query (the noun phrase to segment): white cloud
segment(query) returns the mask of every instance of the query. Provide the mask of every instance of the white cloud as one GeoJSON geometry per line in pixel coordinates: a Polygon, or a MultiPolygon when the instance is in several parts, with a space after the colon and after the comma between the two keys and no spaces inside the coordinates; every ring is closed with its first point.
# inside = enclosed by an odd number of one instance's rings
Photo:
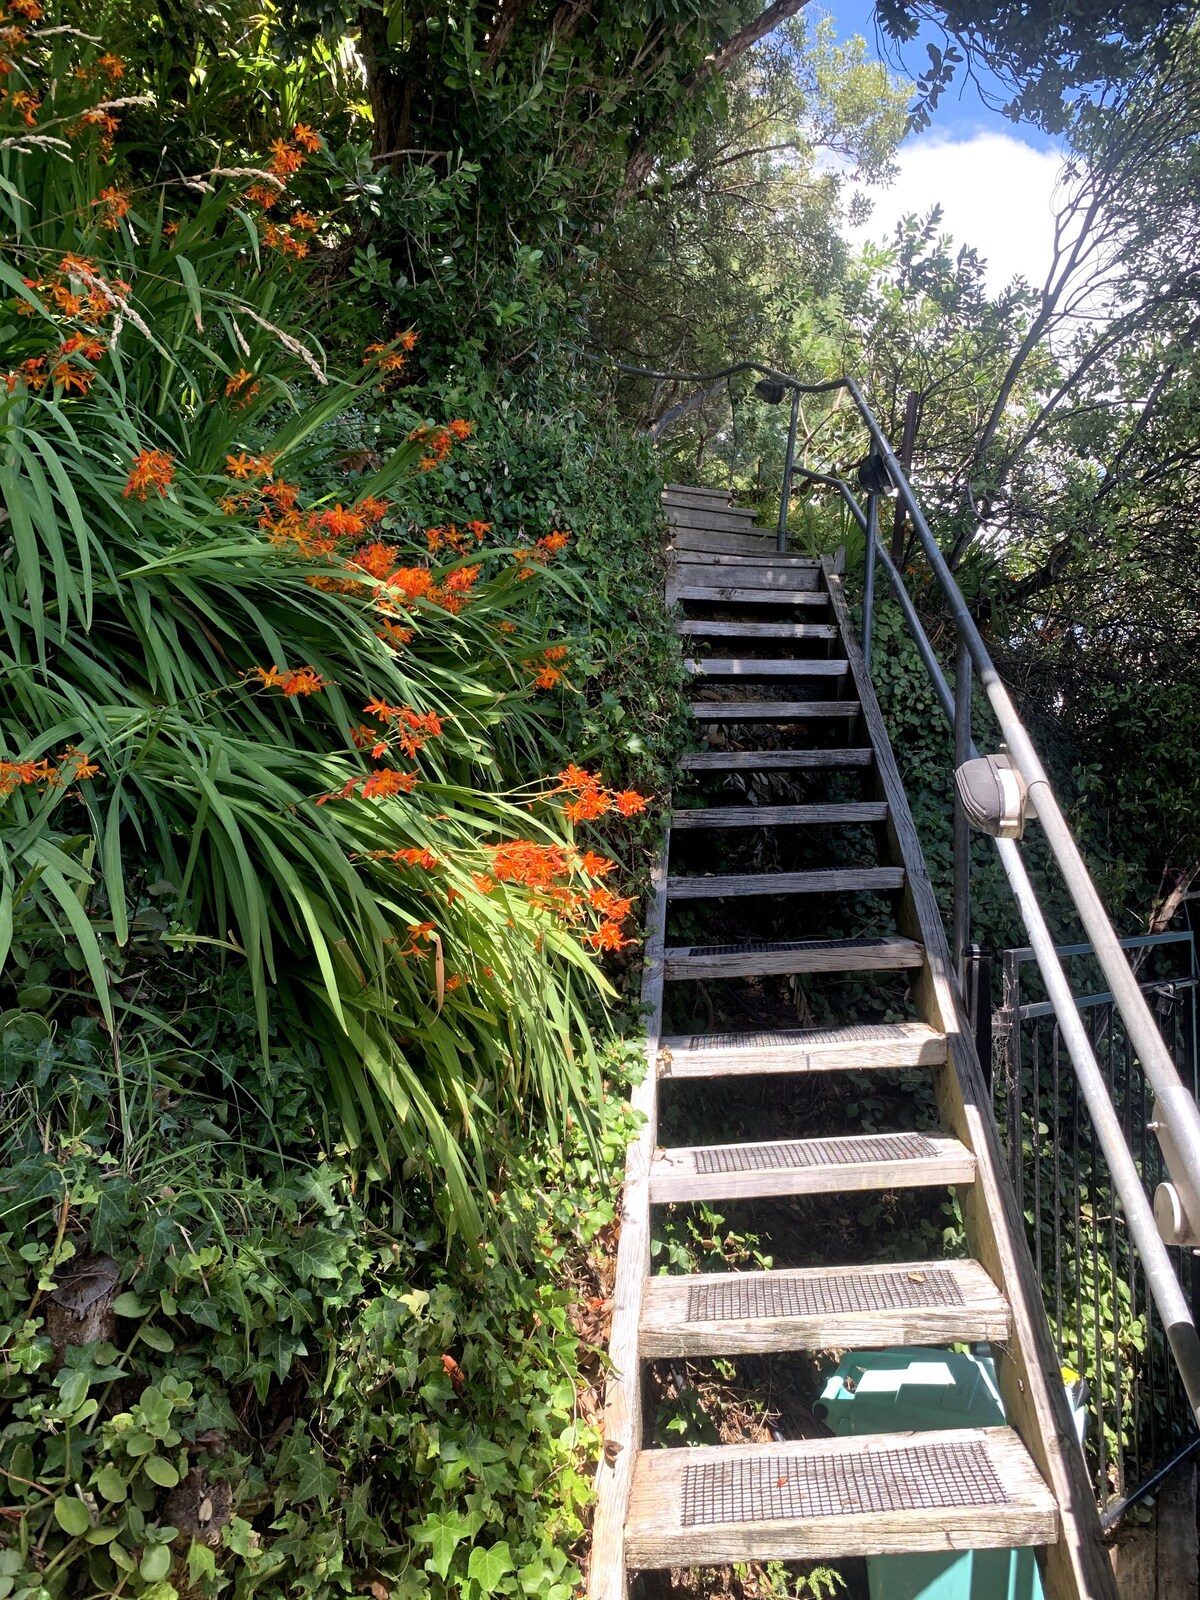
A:
{"type": "Polygon", "coordinates": [[[943,207],[942,232],[952,235],[956,244],[973,246],[988,263],[987,282],[992,293],[1002,288],[1018,273],[1040,288],[1051,259],[1055,190],[1062,158],[1055,150],[1038,150],[1005,133],[982,132],[958,140],[928,135],[907,140],[898,154],[899,177],[889,189],[868,191],[874,207],[867,224],[848,230],[848,238],[857,243],[887,240],[900,218],[911,213],[925,215],[936,202],[943,207]]]}

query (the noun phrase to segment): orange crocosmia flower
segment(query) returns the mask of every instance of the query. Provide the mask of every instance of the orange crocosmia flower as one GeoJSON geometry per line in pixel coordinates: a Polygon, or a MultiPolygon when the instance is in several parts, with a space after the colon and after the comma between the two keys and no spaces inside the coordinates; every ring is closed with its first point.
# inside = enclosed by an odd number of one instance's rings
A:
{"type": "Polygon", "coordinates": [[[173,478],[175,469],[173,456],[169,452],[153,449],[140,451],[132,463],[124,492],[126,498],[134,495],[144,502],[150,490],[154,489],[163,497],[173,478]]]}
{"type": "Polygon", "coordinates": [[[225,383],[225,396],[232,396],[254,382],[253,374],[245,368],[237,368],[225,383]]]}
{"type": "Polygon", "coordinates": [[[397,591],[409,600],[414,600],[428,595],[432,584],[432,577],[427,568],[398,568],[388,576],[386,581],[389,589],[397,591]]]}
{"type": "Polygon", "coordinates": [[[62,388],[64,395],[76,390],[82,395],[86,395],[96,377],[95,371],[90,368],[74,366],[69,360],[59,360],[51,370],[51,379],[54,384],[62,388]]]}
{"type": "Polygon", "coordinates": [[[226,475],[241,480],[247,480],[257,475],[257,461],[243,452],[237,455],[226,455],[226,475]]]}
{"type": "Polygon", "coordinates": [[[44,16],[44,9],[38,0],[9,0],[9,9],[16,15],[20,15],[26,22],[37,22],[44,16]]]}
{"type": "Polygon", "coordinates": [[[130,208],[129,196],[124,192],[112,186],[101,189],[99,197],[91,203],[104,207],[104,213],[101,219],[102,226],[110,230],[118,227],[121,219],[127,214],[130,208]]]}
{"type": "Polygon", "coordinates": [[[562,847],[519,840],[488,848],[495,877],[502,882],[517,882],[534,889],[549,890],[556,878],[564,876],[569,869],[567,853],[562,847]]]}
{"type": "Polygon", "coordinates": [[[338,537],[347,537],[361,534],[364,529],[363,518],[354,511],[346,509],[339,503],[333,508],[320,513],[320,524],[330,533],[338,537]]]}
{"type": "Polygon", "coordinates": [[[292,138],[295,144],[311,154],[319,149],[320,137],[312,128],[301,122],[294,125],[292,132],[292,138]]]}
{"type": "Polygon", "coordinates": [[[255,183],[247,188],[244,197],[247,201],[258,206],[264,210],[268,210],[276,204],[280,197],[280,192],[267,184],[255,183]]]}
{"type": "Polygon", "coordinates": [[[606,876],[616,868],[616,862],[588,850],[579,858],[579,867],[586,875],[593,878],[606,876]]]}
{"type": "Polygon", "coordinates": [[[592,889],[587,896],[587,900],[592,909],[600,913],[605,917],[618,922],[624,919],[630,912],[633,902],[631,898],[618,897],[601,884],[592,889]]]}
{"type": "Polygon", "coordinates": [[[299,486],[282,480],[270,479],[262,485],[261,494],[265,500],[272,500],[281,510],[290,511],[295,507],[299,492],[299,486]]]}
{"type": "Polygon", "coordinates": [[[472,880],[477,891],[481,894],[486,896],[492,894],[496,887],[495,880],[486,874],[477,872],[472,874],[472,880]]]}
{"type": "Polygon", "coordinates": [[[586,942],[598,951],[619,951],[627,941],[623,938],[620,927],[616,922],[606,920],[602,922],[598,928],[585,936],[586,942]]]}
{"type": "Polygon", "coordinates": [[[605,814],[609,808],[609,800],[604,791],[583,793],[578,800],[566,802],[563,809],[566,816],[571,822],[594,820],[605,814]]]}
{"type": "Polygon", "coordinates": [[[463,441],[467,439],[473,430],[473,423],[461,419],[453,419],[447,426],[449,431],[456,439],[463,441]]]}
{"type": "Polygon", "coordinates": [[[362,787],[363,798],[386,798],[399,794],[410,794],[419,782],[419,773],[406,774],[392,769],[377,769],[368,776],[362,787]]]}
{"type": "Polygon", "coordinates": [[[408,848],[397,850],[390,859],[400,865],[418,866],[426,870],[432,870],[440,865],[439,858],[428,848],[408,848]]]}
{"type": "MultiPolygon", "coordinates": [[[[28,127],[35,127],[37,119],[36,113],[40,108],[40,102],[37,97],[28,91],[19,90],[10,93],[7,98],[10,109],[20,117],[28,127]]],[[[95,200],[94,204],[101,203],[95,200]]]]}
{"type": "Polygon", "coordinates": [[[563,675],[557,667],[550,665],[544,665],[534,679],[534,687],[540,690],[548,690],[554,687],[561,679],[563,675]]]}
{"type": "Polygon", "coordinates": [[[289,219],[290,224],[293,228],[309,232],[315,231],[318,225],[316,219],[310,214],[301,209],[294,212],[289,219]]]}
{"type": "Polygon", "coordinates": [[[100,766],[91,760],[89,755],[71,746],[64,753],[62,760],[64,766],[68,760],[74,762],[75,768],[73,776],[76,782],[88,780],[100,774],[101,770],[100,766]]]}
{"type": "Polygon", "coordinates": [[[392,706],[388,703],[373,697],[364,708],[365,712],[385,721],[397,718],[402,715],[404,708],[392,706]]]}
{"type": "Polygon", "coordinates": [[[110,83],[114,83],[124,76],[126,68],[125,63],[120,57],[110,52],[106,52],[97,58],[95,65],[108,77],[110,83]]]}
{"type": "Polygon", "coordinates": [[[314,668],[307,667],[281,672],[273,664],[270,669],[254,667],[251,674],[258,676],[265,687],[279,687],[285,697],[310,696],[327,687],[327,681],[320,678],[314,668]]]}
{"type": "Polygon", "coordinates": [[[377,635],[380,639],[396,648],[400,648],[411,643],[414,631],[386,621],[380,630],[377,630],[377,635]]]}
{"type": "Polygon", "coordinates": [[[271,159],[268,163],[268,169],[278,177],[285,178],[294,174],[303,164],[303,155],[280,137],[270,142],[271,159]]]}
{"type": "Polygon", "coordinates": [[[383,582],[393,570],[395,560],[399,552],[398,547],[381,541],[374,541],[356,551],[353,559],[354,564],[378,580],[383,582]]]}
{"type": "Polygon", "coordinates": [[[564,644],[559,644],[547,648],[544,653],[546,661],[560,661],[566,658],[568,651],[568,647],[564,644]]]}
{"type": "Polygon", "coordinates": [[[349,737],[352,744],[357,748],[365,748],[373,745],[377,737],[376,731],[365,725],[360,724],[352,726],[349,730],[349,737]]]}
{"type": "Polygon", "coordinates": [[[537,544],[542,550],[550,554],[558,553],[568,545],[570,538],[569,534],[557,530],[538,539],[537,544]]]}
{"type": "Polygon", "coordinates": [[[481,542],[487,533],[491,531],[492,524],[478,520],[473,520],[467,523],[467,530],[477,542],[481,542]]]}
{"type": "Polygon", "coordinates": [[[613,804],[620,815],[628,817],[645,812],[647,805],[647,798],[632,789],[613,794],[613,804]]]}
{"type": "Polygon", "coordinates": [[[391,509],[390,503],[371,496],[367,496],[353,506],[354,511],[363,518],[366,523],[373,524],[380,522],[388,514],[391,509]]]}

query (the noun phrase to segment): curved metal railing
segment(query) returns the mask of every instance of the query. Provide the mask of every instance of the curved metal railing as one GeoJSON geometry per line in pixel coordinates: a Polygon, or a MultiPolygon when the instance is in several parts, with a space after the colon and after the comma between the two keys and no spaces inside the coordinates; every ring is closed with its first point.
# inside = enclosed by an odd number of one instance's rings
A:
{"type": "MultiPolygon", "coordinates": [[[[796,474],[837,490],[863,532],[866,543],[862,644],[869,663],[876,563],[881,565],[943,710],[954,731],[956,766],[978,755],[971,728],[972,679],[976,674],[998,723],[1009,761],[1018,771],[1080,919],[1155,1097],[1154,1122],[1191,1228],[1200,1231],[1200,1109],[1180,1077],[1102,903],[1038,755],[897,456],[855,380],[849,376],[808,384],[760,363],[746,361],[708,374],[660,372],[612,362],[623,371],[657,380],[708,385],[743,372],[757,372],[777,394],[763,396],[772,401],[792,395],[777,533],[778,550],[786,551],[792,483],[796,474]],[[882,487],[867,488],[865,509],[844,477],[795,466],[800,396],[840,391],[850,396],[904,509],[950,613],[957,639],[955,683],[948,682],[893,558],[878,539],[878,505],[882,487]]],[[[1117,1114],[1015,838],[996,838],[995,843],[1056,1016],[1081,1093],[1090,1114],[1194,1415],[1200,1423],[1200,1338],[1117,1114]]],[[[953,947],[960,989],[963,983],[962,958],[969,940],[969,825],[960,800],[955,802],[953,947]]]]}

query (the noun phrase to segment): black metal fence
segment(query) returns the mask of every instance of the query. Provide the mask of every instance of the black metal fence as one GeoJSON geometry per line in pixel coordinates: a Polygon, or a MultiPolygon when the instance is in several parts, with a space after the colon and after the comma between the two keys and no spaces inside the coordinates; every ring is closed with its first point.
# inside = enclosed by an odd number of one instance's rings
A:
{"type": "MultiPolygon", "coordinates": [[[[1113,1194],[1109,1173],[1060,1037],[1052,1006],[1043,999],[1032,949],[1019,947],[1002,953],[1002,1005],[992,1013],[993,1102],[1062,1364],[1088,1383],[1086,1450],[1104,1520],[1110,1522],[1151,1484],[1162,1469],[1199,1446],[1192,1415],[1113,1194]]],[[[1200,982],[1194,938],[1189,931],[1122,940],[1184,1083],[1197,1090],[1197,992],[1200,982]]],[[[1084,992],[1077,1000],[1148,1194],[1167,1175],[1151,1124],[1151,1094],[1110,993],[1084,992]]],[[[1098,972],[1090,944],[1060,948],[1077,994],[1093,986],[1098,972]]],[[[1172,1251],[1185,1290],[1194,1305],[1200,1292],[1200,1261],[1191,1250],[1172,1251]]]]}

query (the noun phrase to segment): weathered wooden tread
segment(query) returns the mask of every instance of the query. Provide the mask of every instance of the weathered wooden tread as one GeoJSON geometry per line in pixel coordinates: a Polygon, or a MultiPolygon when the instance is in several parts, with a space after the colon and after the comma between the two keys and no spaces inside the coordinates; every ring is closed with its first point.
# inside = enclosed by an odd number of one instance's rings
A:
{"type": "Polygon", "coordinates": [[[899,970],[921,967],[924,956],[923,946],[912,940],[896,936],[883,938],[832,939],[716,946],[667,946],[664,951],[664,973],[666,980],[827,972],[843,972],[873,970],[899,970]]]}
{"type": "Polygon", "coordinates": [[[731,587],[755,591],[755,598],[766,599],[784,592],[819,590],[819,568],[789,568],[780,570],[773,564],[739,561],[736,566],[720,566],[707,557],[697,561],[677,562],[674,576],[677,584],[719,588],[731,587]]]}
{"type": "Polygon", "coordinates": [[[674,831],[755,827],[872,824],[887,821],[888,805],[883,801],[857,801],[767,806],[750,805],[676,810],[672,815],[671,826],[674,831]]]}
{"type": "Polygon", "coordinates": [[[673,1035],[662,1038],[657,1060],[660,1078],[705,1078],[764,1073],[802,1073],[856,1069],[890,1069],[940,1065],[947,1060],[946,1036],[921,1022],[848,1025],[825,1029],[796,1029],[718,1034],[673,1035]]]}
{"type": "Polygon", "coordinates": [[[665,503],[671,500],[713,500],[724,503],[731,503],[734,491],[703,486],[676,484],[668,484],[664,486],[662,498],[665,503]]]}
{"type": "Polygon", "coordinates": [[[751,700],[699,701],[693,703],[690,708],[692,716],[698,721],[717,722],[735,722],[758,721],[778,722],[835,717],[855,717],[859,711],[859,701],[852,699],[827,701],[783,701],[752,699],[751,700]]]}
{"type": "Polygon", "coordinates": [[[732,571],[767,568],[779,572],[820,572],[820,562],[802,556],[778,552],[774,550],[738,552],[703,552],[683,549],[676,552],[675,560],[679,566],[709,566],[732,571]]]}
{"type": "Polygon", "coordinates": [[[789,1442],[643,1451],[636,1462],[626,1530],[625,1558],[632,1569],[690,1567],[774,1560],[834,1560],[856,1555],[1038,1546],[1057,1542],[1057,1507],[1016,1434],[1008,1427],[869,1435],[789,1442]]]}
{"type": "Polygon", "coordinates": [[[824,590],[795,588],[766,590],[756,587],[695,582],[689,576],[687,580],[668,586],[668,603],[675,601],[691,601],[713,603],[759,604],[772,606],[793,605],[827,606],[829,597],[824,590]]]}
{"type": "Polygon", "coordinates": [[[902,868],[877,867],[845,869],[820,869],[774,873],[681,875],[668,877],[667,892],[671,900],[690,900],[798,894],[818,894],[885,893],[898,891],[904,887],[905,874],[902,868]]]}
{"type": "Polygon", "coordinates": [[[667,548],[675,555],[686,552],[702,555],[717,553],[752,557],[758,560],[774,549],[773,539],[752,527],[745,531],[730,532],[706,528],[698,528],[685,523],[672,523],[667,548]]]}
{"type": "Polygon", "coordinates": [[[674,503],[668,503],[664,508],[669,529],[684,527],[719,532],[745,532],[773,541],[773,535],[767,530],[759,527],[755,524],[753,512],[742,508],[715,505],[708,507],[697,505],[685,507],[674,503]]]}
{"type": "Polygon", "coordinates": [[[829,623],[765,622],[683,618],[676,622],[676,632],[697,637],[723,637],[752,639],[835,640],[838,636],[837,625],[829,623]]]}
{"type": "Polygon", "coordinates": [[[758,750],[708,750],[688,753],[680,758],[680,766],[686,770],[698,771],[795,770],[870,766],[875,758],[870,747],[854,748],[758,750]]]}
{"type": "Polygon", "coordinates": [[[973,1180],[975,1165],[971,1152],[959,1140],[940,1134],[894,1132],[862,1135],[671,1148],[657,1151],[651,1164],[649,1193],[651,1204],[842,1193],[966,1184],[973,1180]]]}
{"type": "Polygon", "coordinates": [[[757,660],[748,658],[725,658],[685,659],[685,670],[699,677],[720,678],[844,677],[848,671],[848,662],[843,658],[828,659],[787,657],[757,660]]]}
{"type": "Polygon", "coordinates": [[[644,1358],[689,1357],[813,1349],[847,1349],[1002,1340],[1009,1335],[1010,1319],[1007,1301],[978,1263],[965,1259],[846,1267],[650,1277],[644,1288],[638,1346],[644,1358]]]}

